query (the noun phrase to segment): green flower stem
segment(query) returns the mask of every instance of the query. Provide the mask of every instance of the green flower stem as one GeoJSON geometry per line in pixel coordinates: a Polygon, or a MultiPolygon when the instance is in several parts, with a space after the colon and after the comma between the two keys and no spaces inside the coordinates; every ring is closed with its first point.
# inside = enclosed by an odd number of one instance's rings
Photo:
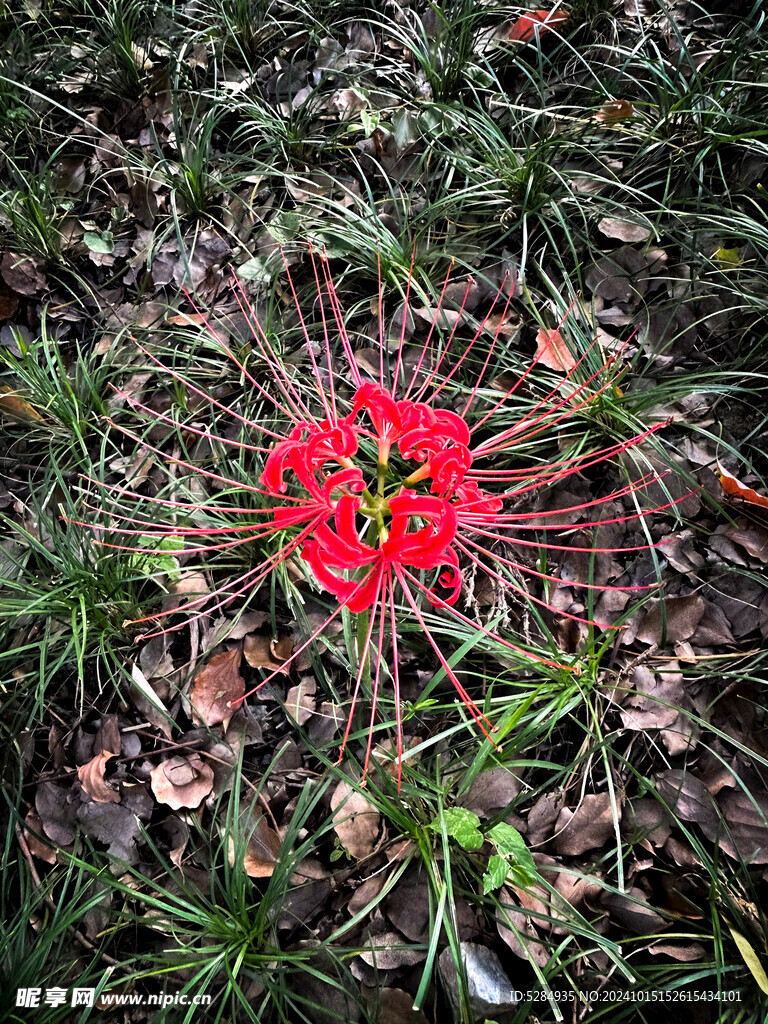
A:
{"type": "Polygon", "coordinates": [[[368,610],[357,613],[357,622],[356,626],[357,634],[356,638],[357,642],[358,663],[363,665],[361,679],[362,685],[366,692],[370,692],[371,678],[371,665],[369,649],[366,642],[370,619],[370,612],[368,610]]]}

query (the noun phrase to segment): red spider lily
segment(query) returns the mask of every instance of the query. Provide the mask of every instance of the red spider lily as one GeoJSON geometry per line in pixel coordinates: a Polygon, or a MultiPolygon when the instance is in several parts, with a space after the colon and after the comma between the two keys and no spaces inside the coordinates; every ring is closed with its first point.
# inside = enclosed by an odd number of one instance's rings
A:
{"type": "MultiPolygon", "coordinates": [[[[497,464],[530,439],[555,430],[615,385],[614,355],[589,374],[585,354],[511,426],[493,432],[493,417],[509,417],[510,399],[524,385],[528,387],[538,359],[470,425],[466,414],[479,399],[484,377],[500,344],[500,332],[509,303],[508,297],[494,333],[486,327],[504,293],[500,288],[487,314],[457,359],[452,350],[470,286],[449,337],[439,352],[431,343],[449,279],[445,282],[433,325],[415,368],[406,375],[404,324],[393,372],[385,372],[382,334],[379,380],[365,381],[357,364],[326,259],[311,255],[322,319],[324,368],[320,366],[289,275],[312,371],[308,383],[300,387],[277,354],[238,283],[234,287],[264,369],[258,380],[202,318],[227,357],[288,426],[281,432],[233,411],[142,348],[146,356],[190,391],[239,422],[260,444],[237,441],[185,424],[184,431],[266,456],[258,481],[248,484],[165,454],[123,427],[117,427],[145,448],[200,477],[258,497],[264,507],[252,509],[143,497],[136,491],[102,484],[115,498],[136,500],[135,514],[108,513],[122,534],[145,538],[184,538],[188,552],[209,553],[281,535],[282,546],[232,583],[187,602],[184,621],[145,634],[140,639],[170,633],[250,592],[288,559],[298,555],[315,583],[339,602],[330,616],[292,655],[281,672],[345,609],[359,616],[358,668],[340,758],[345,749],[363,681],[371,685],[371,722],[364,762],[364,779],[371,757],[376,706],[387,646],[391,646],[390,668],[394,693],[399,786],[403,753],[397,627],[397,605],[411,612],[467,710],[486,736],[493,727],[458,679],[428,625],[422,609],[423,600],[533,662],[560,667],[565,666],[495,633],[459,610],[463,565],[480,569],[509,590],[553,612],[551,605],[508,577],[508,569],[557,585],[558,578],[496,550],[610,551],[614,548],[575,547],[554,536],[564,528],[540,520],[593,509],[631,495],[660,477],[652,472],[600,498],[551,511],[517,510],[521,500],[592,467],[603,465],[640,445],[660,424],[616,443],[534,467],[499,468],[497,464]],[[459,413],[444,406],[462,393],[451,381],[485,332],[491,338],[482,369],[459,413]],[[242,514],[243,523],[218,527],[193,524],[202,512],[242,514]],[[183,521],[157,525],[158,508],[183,521]],[[375,635],[378,651],[372,680],[369,655],[375,635]],[[336,333],[343,365],[330,339],[336,333]]],[[[673,500],[643,513],[598,516],[581,528],[624,522],[675,505],[673,500]]],[[[177,421],[125,395],[131,406],[176,427],[177,421]]],[[[647,590],[645,586],[622,588],[569,582],[591,590],[647,590]]],[[[101,541],[120,550],[146,552],[146,548],[101,541]]],[[[176,611],[151,615],[135,622],[155,622],[176,611]]],[[[557,611],[557,615],[588,622],[576,615],[557,611]]],[[[648,544],[619,550],[640,551],[648,544]]]]}

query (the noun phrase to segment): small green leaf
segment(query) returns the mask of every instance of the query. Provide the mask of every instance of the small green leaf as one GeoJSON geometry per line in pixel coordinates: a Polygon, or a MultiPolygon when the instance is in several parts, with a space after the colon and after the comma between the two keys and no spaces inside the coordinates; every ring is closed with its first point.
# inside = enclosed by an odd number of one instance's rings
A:
{"type": "Polygon", "coordinates": [[[237,276],[244,281],[256,281],[262,284],[269,284],[272,280],[272,274],[267,268],[265,259],[258,257],[253,257],[241,265],[237,269],[237,276]]]}
{"type": "Polygon", "coordinates": [[[91,252],[104,254],[111,254],[114,250],[114,238],[111,231],[106,230],[100,233],[93,231],[86,231],[83,236],[83,240],[91,252]]]}
{"type": "Polygon", "coordinates": [[[273,215],[267,226],[268,231],[276,241],[282,244],[288,244],[296,238],[301,229],[300,220],[297,214],[291,211],[278,210],[273,215]]]}
{"type": "Polygon", "coordinates": [[[531,856],[523,837],[516,829],[502,821],[491,828],[488,833],[488,837],[496,847],[500,855],[508,857],[513,855],[519,859],[531,856]]]}
{"type": "Polygon", "coordinates": [[[496,847],[499,854],[510,862],[509,866],[522,884],[527,885],[533,884],[537,875],[535,863],[522,835],[514,827],[502,822],[490,828],[487,837],[496,847]]]}
{"type": "Polygon", "coordinates": [[[717,247],[713,254],[716,260],[722,265],[728,267],[737,267],[741,265],[742,261],[740,257],[740,253],[738,248],[731,248],[717,247]]]}
{"type": "Polygon", "coordinates": [[[489,859],[487,872],[483,875],[483,894],[486,895],[494,890],[498,889],[504,884],[509,870],[509,866],[506,860],[500,856],[494,853],[489,859]]]}
{"type": "Polygon", "coordinates": [[[163,573],[174,578],[178,571],[179,565],[175,557],[171,554],[163,553],[181,551],[184,547],[184,540],[175,536],[167,536],[159,540],[154,537],[143,535],[138,538],[138,545],[148,549],[146,555],[136,552],[131,555],[129,562],[131,568],[149,575],[156,573],[163,573]]]}
{"type": "Polygon", "coordinates": [[[373,111],[363,108],[359,114],[362,126],[367,137],[370,137],[379,126],[381,119],[381,115],[379,111],[373,111]]]}
{"type": "Polygon", "coordinates": [[[435,831],[440,831],[443,823],[448,835],[456,839],[460,846],[466,850],[477,850],[482,846],[484,838],[479,829],[480,819],[471,811],[458,807],[444,810],[442,814],[434,819],[431,826],[435,831]]]}
{"type": "Polygon", "coordinates": [[[413,111],[409,110],[404,107],[400,107],[394,114],[392,118],[392,129],[398,150],[402,150],[417,140],[419,136],[418,126],[417,128],[418,117],[413,111]]]}

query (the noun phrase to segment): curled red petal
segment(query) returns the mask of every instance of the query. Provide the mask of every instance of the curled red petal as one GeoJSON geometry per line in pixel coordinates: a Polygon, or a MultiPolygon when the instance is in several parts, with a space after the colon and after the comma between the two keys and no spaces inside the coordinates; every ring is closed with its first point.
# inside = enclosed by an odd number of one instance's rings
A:
{"type": "Polygon", "coordinates": [[[438,410],[436,413],[437,423],[441,434],[448,439],[457,444],[468,446],[470,442],[470,433],[469,428],[465,420],[456,413],[449,410],[438,410]]]}
{"type": "Polygon", "coordinates": [[[431,489],[434,494],[452,493],[462,481],[472,462],[470,451],[463,445],[457,444],[436,454],[430,461],[430,471],[433,482],[431,489]]]}
{"type": "Polygon", "coordinates": [[[497,513],[505,506],[502,498],[481,490],[475,481],[464,481],[456,487],[453,504],[457,511],[467,513],[497,513]]]}
{"type": "Polygon", "coordinates": [[[458,522],[456,511],[449,502],[441,498],[407,492],[390,499],[389,503],[392,514],[392,524],[388,538],[381,547],[388,558],[420,568],[430,569],[440,564],[445,551],[455,538],[458,522]],[[425,526],[409,533],[410,517],[418,517],[427,521],[425,526]]]}
{"type": "Polygon", "coordinates": [[[401,429],[401,425],[398,404],[387,390],[378,384],[365,383],[359,388],[354,397],[352,410],[349,419],[353,419],[362,408],[367,412],[376,430],[381,437],[390,437],[396,435],[401,429]]]}

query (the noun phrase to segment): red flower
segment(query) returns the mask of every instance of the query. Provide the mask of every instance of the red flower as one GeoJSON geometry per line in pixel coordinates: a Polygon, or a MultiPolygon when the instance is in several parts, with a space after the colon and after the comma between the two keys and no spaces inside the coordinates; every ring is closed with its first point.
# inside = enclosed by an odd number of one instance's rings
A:
{"type": "MultiPolygon", "coordinates": [[[[264,440],[271,448],[229,439],[189,425],[183,429],[229,446],[267,454],[258,482],[250,485],[174,457],[171,461],[200,477],[256,495],[265,508],[227,510],[244,516],[242,525],[214,528],[198,522],[201,513],[224,511],[214,504],[147,498],[127,489],[108,487],[117,501],[138,501],[131,514],[110,511],[110,520],[131,524],[120,531],[129,536],[192,539],[188,552],[212,552],[280,534],[283,546],[234,582],[185,605],[186,620],[145,635],[152,636],[182,628],[190,619],[208,615],[257,586],[290,556],[299,555],[315,583],[338,600],[334,618],[345,608],[365,618],[351,711],[355,709],[375,633],[379,655],[372,684],[373,720],[385,648],[390,647],[396,714],[399,779],[402,758],[396,614],[398,600],[412,613],[468,711],[486,734],[491,727],[458,679],[425,620],[418,596],[530,661],[559,666],[560,662],[491,631],[459,609],[463,565],[480,569],[506,589],[550,610],[549,603],[520,584],[520,574],[554,587],[560,582],[554,570],[546,573],[513,553],[546,549],[555,560],[564,551],[611,551],[615,549],[568,545],[553,517],[595,515],[581,529],[623,522],[647,513],[616,515],[613,504],[659,478],[654,472],[603,496],[565,508],[534,513],[519,504],[537,492],[623,455],[660,428],[661,424],[604,447],[533,467],[515,456],[532,437],[556,429],[615,385],[609,369],[618,357],[608,359],[592,374],[584,372],[584,355],[511,426],[508,403],[538,361],[479,415],[466,419],[500,343],[501,314],[479,378],[460,412],[443,407],[448,398],[467,398],[451,381],[483,332],[502,292],[447,375],[440,372],[462,316],[430,366],[429,338],[409,379],[403,370],[403,341],[391,377],[382,369],[378,382],[363,381],[345,328],[337,296],[324,259],[321,264],[326,296],[338,332],[340,353],[333,351],[324,319],[326,373],[322,373],[308,334],[307,351],[312,367],[313,401],[296,387],[237,285],[237,294],[253,326],[253,343],[279,397],[253,376],[221,340],[220,347],[257,391],[289,424],[283,435],[227,409],[253,437],[264,440]],[[158,526],[157,508],[173,510],[175,522],[158,526]],[[494,417],[502,418],[503,428],[493,432],[494,417]],[[611,511],[601,516],[599,508],[610,503],[611,511]],[[376,462],[367,454],[375,446],[376,462]]],[[[226,407],[145,351],[162,370],[222,411],[226,407]]],[[[174,418],[147,409],[126,395],[132,406],[176,427],[174,418]]],[[[325,629],[326,622],[293,653],[295,659],[325,629]]],[[[644,586],[624,588],[568,583],[588,589],[648,589],[644,586]]],[[[146,547],[113,544],[121,549],[146,551],[146,547]]],[[[372,729],[365,757],[366,771],[372,748],[372,729]]],[[[168,612],[149,616],[139,622],[160,620],[168,612]]],[[[131,433],[143,447],[164,454],[131,433]]],[[[585,623],[577,614],[556,613],[585,623]]]]}

